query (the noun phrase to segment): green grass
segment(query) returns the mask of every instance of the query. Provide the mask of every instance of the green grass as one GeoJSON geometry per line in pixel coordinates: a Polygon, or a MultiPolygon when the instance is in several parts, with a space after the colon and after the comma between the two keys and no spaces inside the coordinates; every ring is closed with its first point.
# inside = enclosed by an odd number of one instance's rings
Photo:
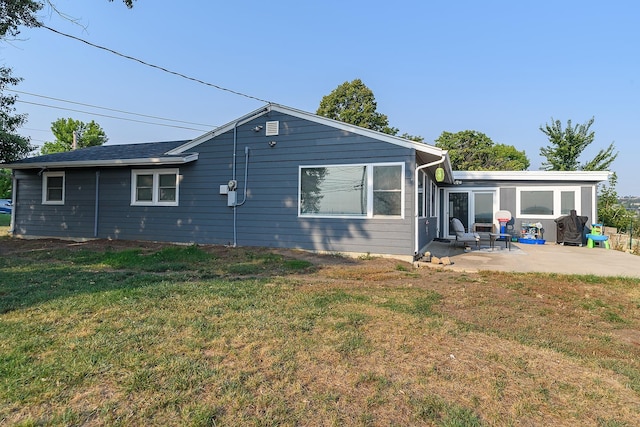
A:
{"type": "Polygon", "coordinates": [[[463,274],[425,271],[410,275],[394,261],[365,259],[333,267],[257,249],[209,249],[197,246],[169,246],[161,249],[37,250],[3,255],[0,265],[0,425],[48,426],[67,425],[411,425],[468,426],[532,424],[631,425],[640,415],[640,350],[616,335],[640,329],[638,281],[533,275],[463,274]]]}

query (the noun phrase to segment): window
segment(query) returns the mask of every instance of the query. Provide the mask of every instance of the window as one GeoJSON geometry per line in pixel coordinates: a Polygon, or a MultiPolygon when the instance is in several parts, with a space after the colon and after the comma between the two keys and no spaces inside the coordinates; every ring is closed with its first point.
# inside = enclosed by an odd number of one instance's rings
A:
{"type": "Polygon", "coordinates": [[[42,175],[43,180],[42,193],[42,204],[57,204],[61,205],[64,204],[65,194],[65,172],[44,172],[42,175]]]}
{"type": "Polygon", "coordinates": [[[438,189],[436,183],[432,181],[430,187],[431,187],[430,196],[430,204],[429,208],[431,217],[436,217],[437,215],[436,206],[437,208],[437,195],[438,189]]]}
{"type": "Polygon", "coordinates": [[[375,165],[347,165],[300,167],[300,175],[299,214],[303,216],[330,217],[377,217],[384,216],[399,217],[403,216],[404,186],[404,164],[377,164],[375,165]]]}
{"type": "Polygon", "coordinates": [[[572,209],[579,210],[580,204],[580,187],[548,188],[534,187],[536,188],[517,188],[517,216],[523,218],[555,218],[569,214],[572,209]]]}
{"type": "Polygon", "coordinates": [[[179,172],[177,169],[165,169],[161,170],[132,170],[132,194],[131,205],[147,205],[174,206],[178,206],[179,172]]]}
{"type": "Polygon", "coordinates": [[[425,217],[425,206],[426,202],[425,191],[425,187],[426,175],[421,170],[418,176],[418,199],[417,203],[418,211],[418,217],[425,217]]]}

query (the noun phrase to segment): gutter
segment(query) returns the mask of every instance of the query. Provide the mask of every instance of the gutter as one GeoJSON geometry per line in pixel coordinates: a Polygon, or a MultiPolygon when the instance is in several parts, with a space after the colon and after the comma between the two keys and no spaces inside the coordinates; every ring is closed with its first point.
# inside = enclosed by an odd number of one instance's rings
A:
{"type": "Polygon", "coordinates": [[[414,200],[415,209],[414,210],[414,228],[414,256],[418,254],[419,250],[419,232],[418,209],[418,186],[419,172],[427,168],[440,164],[444,163],[447,158],[447,152],[445,151],[441,155],[441,159],[420,166],[415,168],[414,175],[414,185],[415,189],[414,200]]]}

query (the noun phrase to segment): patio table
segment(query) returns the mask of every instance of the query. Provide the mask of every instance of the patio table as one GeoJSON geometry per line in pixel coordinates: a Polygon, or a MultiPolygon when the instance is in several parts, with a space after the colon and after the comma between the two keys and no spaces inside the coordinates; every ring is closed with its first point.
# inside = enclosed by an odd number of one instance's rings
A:
{"type": "Polygon", "coordinates": [[[494,249],[496,240],[503,238],[505,239],[505,248],[507,248],[511,251],[511,234],[505,233],[491,233],[490,236],[490,246],[492,251],[494,249]]]}

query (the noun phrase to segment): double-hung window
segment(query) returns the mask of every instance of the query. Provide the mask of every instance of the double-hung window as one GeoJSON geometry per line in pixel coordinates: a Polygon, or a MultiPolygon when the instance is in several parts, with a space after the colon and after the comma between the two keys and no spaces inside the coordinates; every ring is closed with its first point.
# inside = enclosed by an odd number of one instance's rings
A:
{"type": "Polygon", "coordinates": [[[160,206],[177,206],[179,198],[179,169],[162,169],[158,170],[132,170],[131,205],[160,206]]]}
{"type": "Polygon", "coordinates": [[[63,205],[65,198],[65,172],[43,172],[42,177],[43,181],[42,188],[42,204],[54,204],[63,205]]]}
{"type": "Polygon", "coordinates": [[[400,163],[393,164],[368,164],[346,165],[316,166],[300,166],[299,195],[299,216],[328,217],[357,217],[361,218],[384,217],[403,217],[404,187],[404,164],[400,163]]]}
{"type": "Polygon", "coordinates": [[[581,187],[519,187],[517,190],[516,209],[518,218],[524,218],[535,219],[556,218],[563,215],[568,215],[570,211],[576,209],[579,214],[581,203],[581,187]]]}

